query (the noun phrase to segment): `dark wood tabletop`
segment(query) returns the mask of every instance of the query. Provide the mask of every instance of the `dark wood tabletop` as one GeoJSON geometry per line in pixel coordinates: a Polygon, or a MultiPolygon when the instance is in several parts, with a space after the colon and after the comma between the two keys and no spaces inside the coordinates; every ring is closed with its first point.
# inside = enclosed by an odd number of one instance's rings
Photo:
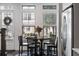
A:
{"type": "Polygon", "coordinates": [[[40,56],[43,56],[43,47],[42,47],[44,39],[45,40],[50,40],[52,38],[48,37],[38,37],[40,38],[34,37],[29,37],[25,38],[28,40],[28,39],[36,41],[35,42],[35,56],[37,56],[37,48],[38,40],[40,40],[40,56]]]}

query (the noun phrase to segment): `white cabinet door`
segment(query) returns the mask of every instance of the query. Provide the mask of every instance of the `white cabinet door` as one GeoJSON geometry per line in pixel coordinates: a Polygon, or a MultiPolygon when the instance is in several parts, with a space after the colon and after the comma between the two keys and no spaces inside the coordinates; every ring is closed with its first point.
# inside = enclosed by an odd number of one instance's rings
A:
{"type": "Polygon", "coordinates": [[[7,40],[6,43],[6,50],[14,50],[14,40],[7,40]]]}

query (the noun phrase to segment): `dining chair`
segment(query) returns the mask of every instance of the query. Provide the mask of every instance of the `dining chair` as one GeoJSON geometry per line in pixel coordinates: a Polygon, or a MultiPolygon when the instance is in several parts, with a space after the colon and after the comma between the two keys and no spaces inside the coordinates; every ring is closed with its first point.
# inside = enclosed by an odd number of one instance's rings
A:
{"type": "Polygon", "coordinates": [[[45,42],[44,45],[46,49],[44,49],[48,51],[46,52],[48,56],[50,52],[51,54],[53,50],[54,52],[55,53],[55,48],[56,42],[55,44],[56,39],[56,35],[52,35],[51,38],[50,40],[49,38],[49,42],[45,42]],[[53,47],[54,49],[52,50],[53,47]]]}
{"type": "Polygon", "coordinates": [[[22,56],[23,50],[23,46],[27,46],[28,48],[28,43],[24,43],[23,41],[23,37],[22,36],[18,36],[19,44],[19,57],[21,53],[22,56]]]}
{"type": "Polygon", "coordinates": [[[36,42],[37,40],[37,38],[35,37],[31,38],[33,37],[27,37],[27,42],[29,45],[28,44],[28,49],[31,55],[31,56],[36,55],[38,55],[38,52],[37,54],[38,50],[40,43],[36,42]]]}
{"type": "Polygon", "coordinates": [[[52,48],[54,48],[54,54],[52,55],[57,55],[57,50],[58,40],[56,38],[55,43],[56,44],[51,44],[47,46],[47,55],[51,54],[50,53],[49,51],[53,52],[52,51],[52,48]]]}
{"type": "Polygon", "coordinates": [[[35,45],[34,38],[30,37],[25,38],[27,39],[27,43],[30,44],[28,46],[28,50],[29,54],[27,55],[32,55],[30,56],[34,55],[35,45]]]}

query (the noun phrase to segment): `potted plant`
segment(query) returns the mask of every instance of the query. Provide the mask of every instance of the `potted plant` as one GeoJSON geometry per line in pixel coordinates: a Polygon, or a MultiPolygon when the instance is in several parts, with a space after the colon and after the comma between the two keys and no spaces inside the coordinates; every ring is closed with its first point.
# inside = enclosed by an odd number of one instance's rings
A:
{"type": "Polygon", "coordinates": [[[37,26],[35,30],[35,32],[37,32],[40,37],[40,33],[42,29],[41,27],[37,26]]]}

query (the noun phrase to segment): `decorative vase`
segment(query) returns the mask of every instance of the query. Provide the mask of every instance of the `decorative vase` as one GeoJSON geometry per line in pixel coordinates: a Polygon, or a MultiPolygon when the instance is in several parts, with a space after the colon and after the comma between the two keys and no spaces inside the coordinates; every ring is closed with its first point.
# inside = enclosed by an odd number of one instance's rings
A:
{"type": "Polygon", "coordinates": [[[38,33],[38,37],[40,37],[40,33],[42,29],[41,27],[37,26],[36,31],[38,33]]]}

